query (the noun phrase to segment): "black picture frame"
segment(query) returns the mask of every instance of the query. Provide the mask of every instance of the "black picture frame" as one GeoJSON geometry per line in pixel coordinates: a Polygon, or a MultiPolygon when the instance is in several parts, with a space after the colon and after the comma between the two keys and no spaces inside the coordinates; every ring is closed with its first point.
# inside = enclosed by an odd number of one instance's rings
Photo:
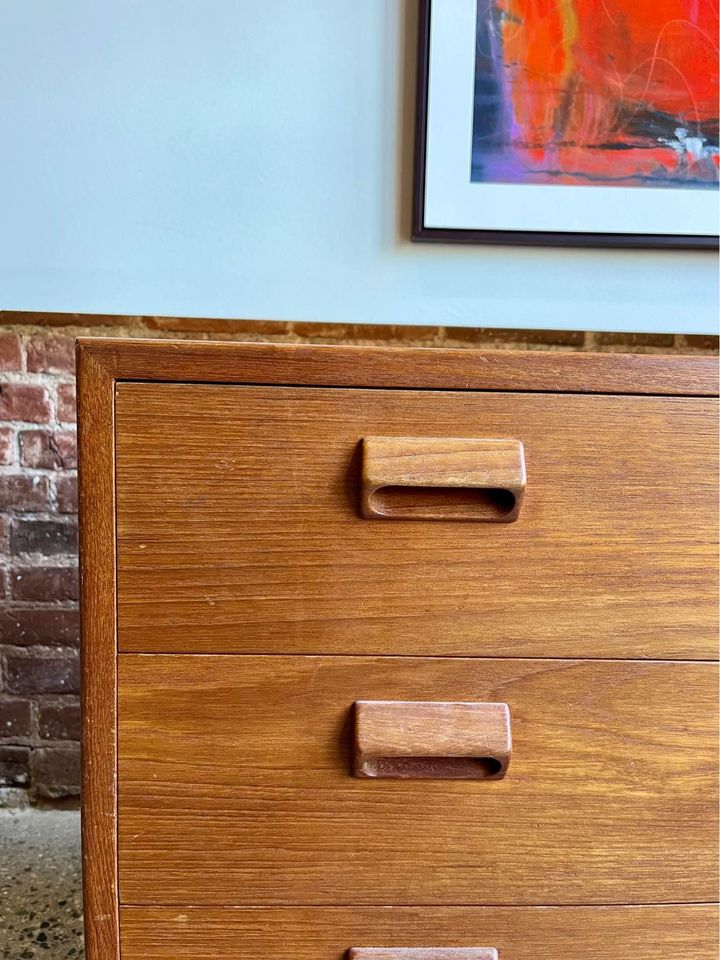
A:
{"type": "Polygon", "coordinates": [[[424,224],[427,141],[427,118],[430,50],[430,31],[433,0],[419,0],[419,27],[417,61],[417,83],[415,125],[415,152],[411,240],[419,242],[599,248],[626,248],[684,250],[718,250],[719,237],[707,235],[684,235],[541,231],[495,230],[429,227],[424,224]]]}

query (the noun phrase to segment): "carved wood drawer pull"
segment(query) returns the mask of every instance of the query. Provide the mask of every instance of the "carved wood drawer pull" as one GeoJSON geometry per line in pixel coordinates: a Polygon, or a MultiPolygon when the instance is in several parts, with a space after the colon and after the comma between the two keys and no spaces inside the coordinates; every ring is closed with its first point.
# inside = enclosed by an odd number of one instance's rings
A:
{"type": "Polygon", "coordinates": [[[526,479],[523,443],[512,439],[467,439],[445,438],[366,437],[363,442],[361,507],[364,517],[379,519],[404,519],[463,520],[491,522],[512,522],[518,518],[526,486],[526,479]]]}
{"type": "Polygon", "coordinates": [[[462,948],[389,948],[351,948],[348,954],[348,960],[498,960],[497,949],[484,947],[462,948]]]}
{"type": "Polygon", "coordinates": [[[354,776],[364,778],[497,780],[504,777],[509,764],[511,751],[510,712],[505,703],[365,701],[358,701],[355,705],[355,731],[354,776]]]}

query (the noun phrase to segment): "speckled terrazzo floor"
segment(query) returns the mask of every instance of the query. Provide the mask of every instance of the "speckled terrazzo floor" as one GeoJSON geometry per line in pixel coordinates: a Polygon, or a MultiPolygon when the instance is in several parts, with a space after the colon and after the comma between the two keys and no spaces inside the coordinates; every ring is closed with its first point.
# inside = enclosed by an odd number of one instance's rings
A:
{"type": "Polygon", "coordinates": [[[80,821],[78,812],[53,810],[41,811],[29,809],[12,812],[0,809],[0,960],[67,960],[80,960],[83,956],[80,851],[80,821]]]}

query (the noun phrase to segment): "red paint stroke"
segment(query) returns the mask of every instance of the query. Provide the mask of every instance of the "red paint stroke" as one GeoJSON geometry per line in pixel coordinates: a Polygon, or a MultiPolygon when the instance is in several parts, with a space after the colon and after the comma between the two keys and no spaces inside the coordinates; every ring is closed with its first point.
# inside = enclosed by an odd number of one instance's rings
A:
{"type": "Polygon", "coordinates": [[[578,182],[578,176],[599,182],[627,179],[677,177],[688,181],[717,181],[717,171],[718,69],[718,0],[498,0],[502,26],[504,86],[513,110],[512,149],[528,171],[545,172],[556,182],[578,182]]]}

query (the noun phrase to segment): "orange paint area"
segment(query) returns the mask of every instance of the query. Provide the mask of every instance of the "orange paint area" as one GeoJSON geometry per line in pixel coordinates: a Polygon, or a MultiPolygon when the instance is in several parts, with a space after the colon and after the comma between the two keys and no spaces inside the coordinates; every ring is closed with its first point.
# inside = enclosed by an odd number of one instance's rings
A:
{"type": "Polygon", "coordinates": [[[478,68],[473,147],[473,179],[568,183],[593,182],[601,184],[677,186],[715,186],[718,179],[718,0],[480,0],[478,7],[478,68]]]}

